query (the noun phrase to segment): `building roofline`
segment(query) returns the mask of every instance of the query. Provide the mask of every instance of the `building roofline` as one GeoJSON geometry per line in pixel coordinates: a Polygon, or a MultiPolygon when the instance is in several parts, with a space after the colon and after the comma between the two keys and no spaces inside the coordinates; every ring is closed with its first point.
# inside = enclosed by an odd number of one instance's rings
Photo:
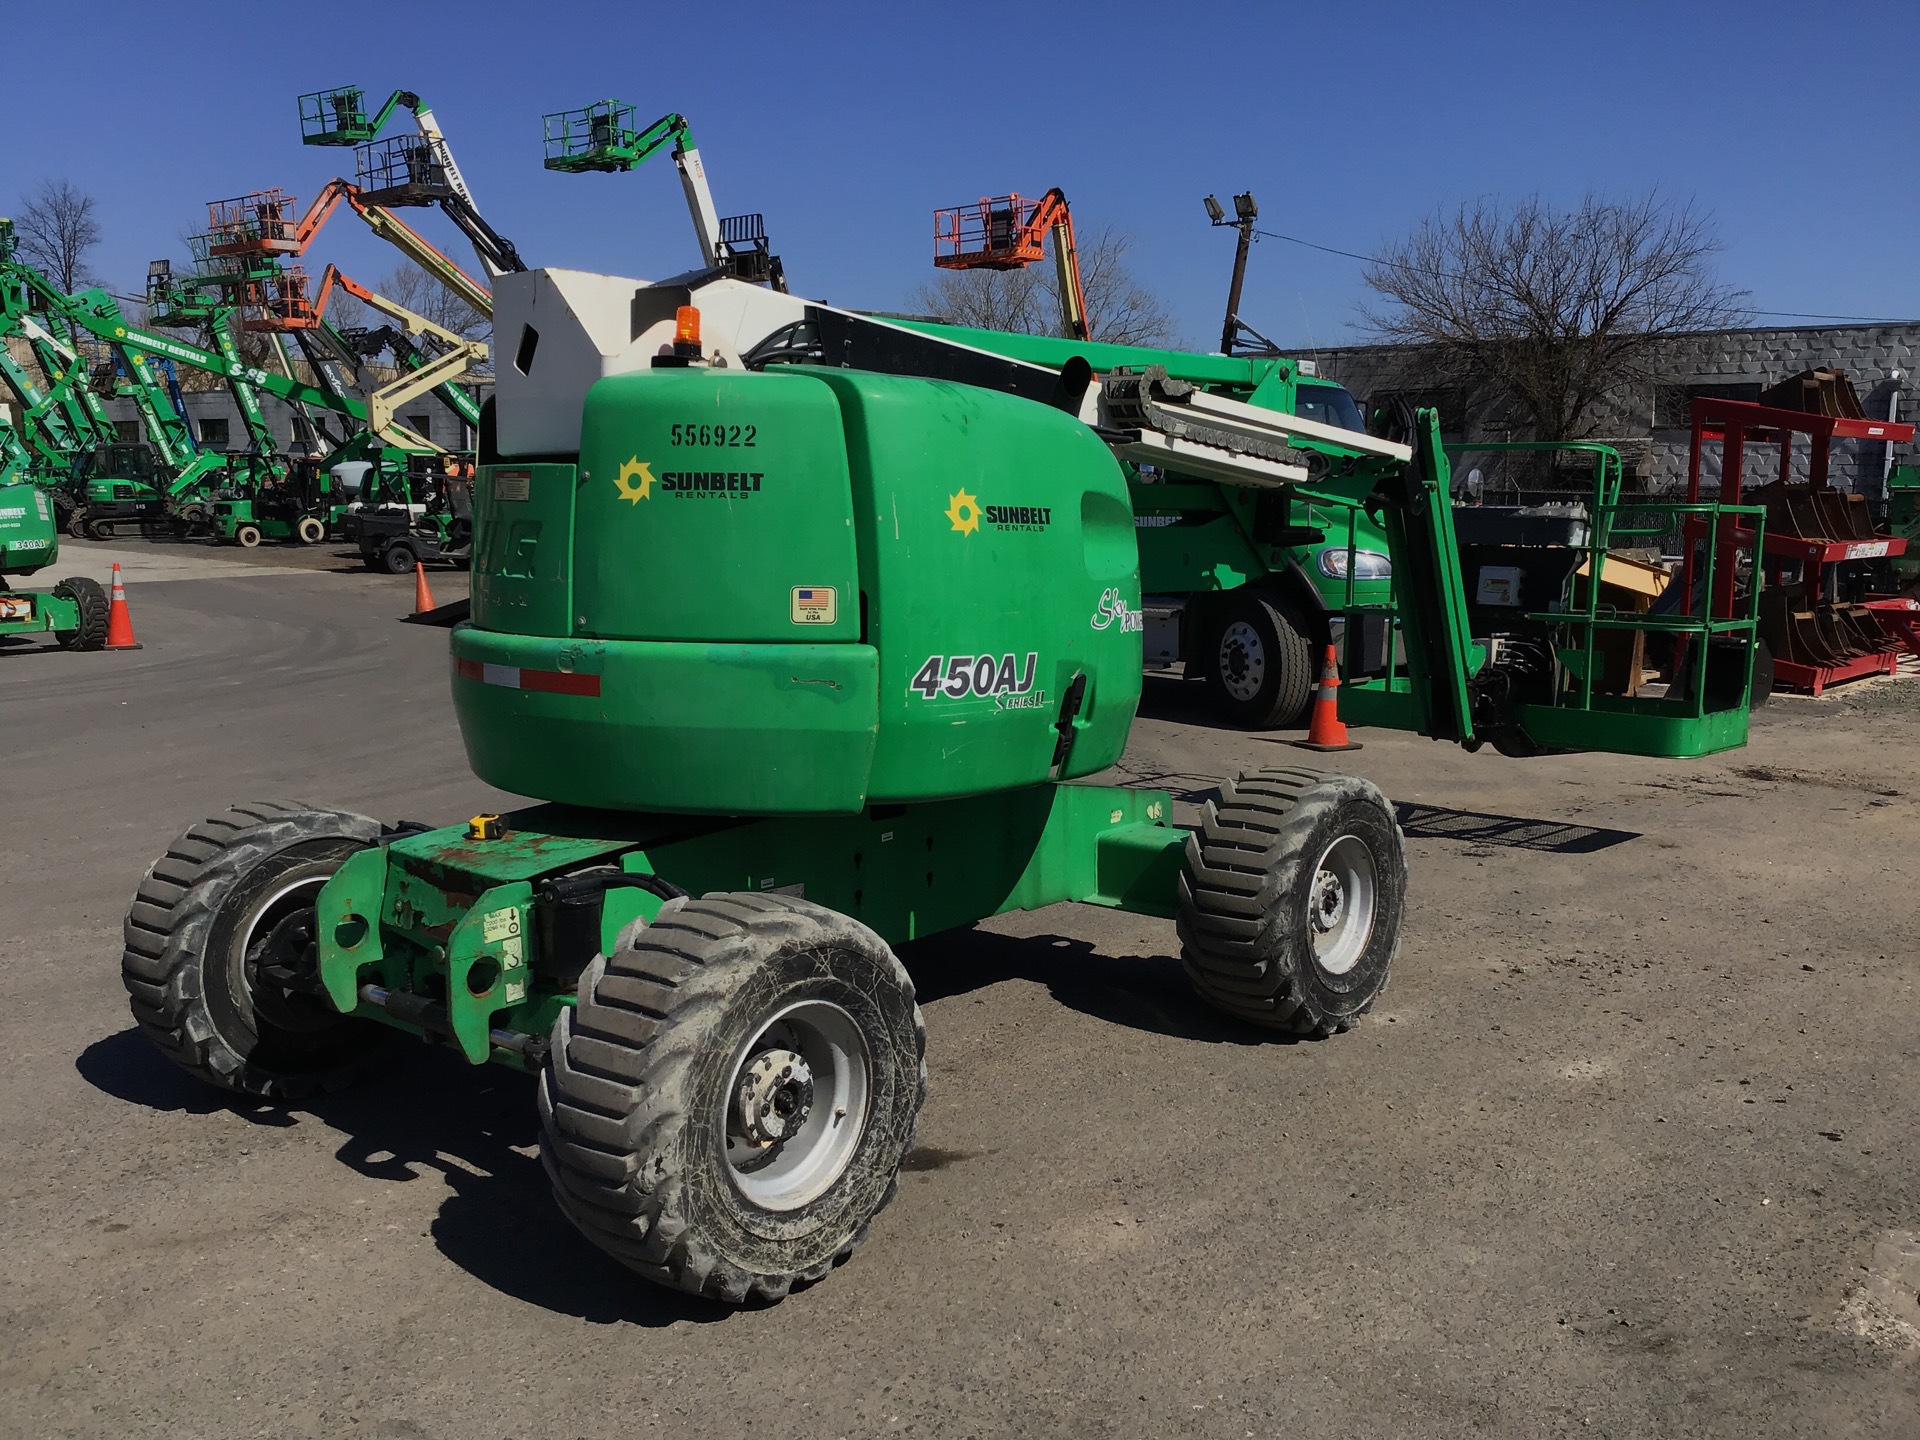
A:
{"type": "MultiPolygon", "coordinates": [[[[1906,319],[1883,319],[1801,326],[1750,326],[1691,331],[1674,332],[1662,338],[1677,340],[1702,337],[1768,334],[1814,334],[1902,327],[1920,328],[1920,318],[1906,319]]],[[[1365,342],[1345,344],[1321,344],[1310,346],[1280,347],[1282,353],[1289,356],[1306,356],[1367,351],[1380,352],[1421,349],[1431,342],[1365,342]]]]}

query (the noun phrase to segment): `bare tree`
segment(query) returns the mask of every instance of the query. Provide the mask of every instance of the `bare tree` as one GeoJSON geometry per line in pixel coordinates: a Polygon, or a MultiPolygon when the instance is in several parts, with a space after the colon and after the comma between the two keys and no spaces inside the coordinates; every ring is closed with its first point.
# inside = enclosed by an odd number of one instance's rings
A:
{"type": "Polygon", "coordinates": [[[1673,334],[1726,327],[1746,317],[1746,293],[1718,283],[1712,264],[1721,247],[1707,217],[1650,192],[1622,204],[1588,195],[1575,209],[1556,210],[1535,196],[1508,207],[1484,198],[1422,221],[1408,237],[1389,247],[1363,275],[1367,284],[1390,304],[1384,309],[1363,308],[1363,317],[1382,341],[1420,345],[1433,368],[1429,383],[1489,386],[1508,397],[1539,440],[1569,440],[1593,433],[1596,401],[1624,385],[1663,380],[1664,339],[1673,334]]]}
{"type": "MultiPolygon", "coordinates": [[[[1054,268],[1045,262],[1012,271],[977,270],[941,270],[933,281],[917,288],[910,300],[914,306],[962,325],[1031,334],[1058,335],[1064,333],[1054,268]]],[[[1076,243],[1091,335],[1100,342],[1145,345],[1171,343],[1175,332],[1174,320],[1158,299],[1135,280],[1126,262],[1132,238],[1114,227],[1104,226],[1076,243]]]]}
{"type": "Polygon", "coordinates": [[[491,328],[489,321],[425,271],[411,262],[404,262],[382,278],[374,288],[376,292],[432,322],[469,339],[488,339],[491,328]]]}
{"type": "MultiPolygon", "coordinates": [[[[1174,319],[1157,297],[1136,281],[1126,260],[1133,241],[1129,235],[1108,224],[1077,244],[1090,331],[1094,338],[1107,343],[1142,345],[1167,345],[1173,343],[1176,331],[1174,319]]],[[[1054,295],[1054,275],[1050,269],[1043,278],[1048,297],[1054,295]]],[[[1055,315],[1059,306],[1053,301],[1055,315]]]]}
{"type": "Polygon", "coordinates": [[[983,329],[1030,334],[1058,334],[1060,327],[1059,312],[1050,288],[1042,289],[1038,266],[1003,271],[986,269],[940,270],[932,281],[918,286],[910,298],[911,305],[954,324],[983,329]]]}
{"type": "Polygon", "coordinates": [[[20,259],[39,270],[66,295],[91,282],[87,269],[87,255],[100,241],[102,232],[94,214],[96,201],[66,180],[47,180],[30,197],[24,197],[15,224],[20,259]]]}

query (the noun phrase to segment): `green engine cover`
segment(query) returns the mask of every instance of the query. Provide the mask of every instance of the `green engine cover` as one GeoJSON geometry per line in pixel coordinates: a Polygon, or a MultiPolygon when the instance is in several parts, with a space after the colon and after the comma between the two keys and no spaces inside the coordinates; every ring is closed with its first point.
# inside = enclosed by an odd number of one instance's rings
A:
{"type": "Polygon", "coordinates": [[[477,488],[473,622],[453,632],[454,699],[471,761],[481,779],[517,794],[605,808],[727,814],[851,813],[870,805],[980,794],[1101,771],[1121,754],[1142,684],[1138,560],[1124,471],[1077,419],[1021,399],[939,381],[800,367],[765,373],[665,369],[601,380],[587,397],[580,464],[504,464],[483,468],[477,488]]]}
{"type": "Polygon", "coordinates": [[[58,555],[58,536],[52,504],[43,490],[29,483],[0,487],[0,575],[25,576],[53,563],[58,555]]]}

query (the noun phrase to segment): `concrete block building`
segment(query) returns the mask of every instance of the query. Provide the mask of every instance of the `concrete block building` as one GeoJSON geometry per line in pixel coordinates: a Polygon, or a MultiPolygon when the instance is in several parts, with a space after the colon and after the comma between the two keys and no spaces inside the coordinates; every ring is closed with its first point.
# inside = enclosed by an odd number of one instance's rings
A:
{"type": "MultiPolygon", "coordinates": [[[[183,397],[187,418],[197,443],[211,451],[246,450],[248,441],[237,403],[225,389],[186,392],[183,397]]],[[[322,410],[313,410],[311,421],[278,397],[262,395],[262,411],[281,453],[301,453],[313,448],[312,425],[318,425],[335,443],[343,437],[340,418],[322,410]]],[[[459,414],[430,393],[408,404],[399,417],[401,423],[449,450],[472,449],[474,436],[459,414]]],[[[117,396],[105,405],[123,442],[146,438],[133,400],[117,396]]]]}
{"type": "MultiPolygon", "coordinates": [[[[1690,402],[1696,394],[1754,400],[1769,386],[1805,370],[1826,366],[1846,371],[1869,417],[1920,421],[1920,378],[1914,371],[1920,347],[1920,321],[1860,325],[1746,328],[1679,335],[1665,343],[1656,369],[1667,378],[1611,394],[1596,408],[1593,439],[1614,445],[1622,454],[1629,486],[1655,495],[1684,489],[1690,436],[1690,402]]],[[[1435,368],[1421,346],[1353,346],[1330,349],[1303,348],[1287,352],[1316,362],[1321,374],[1342,383],[1359,398],[1385,389],[1407,392],[1417,404],[1438,406],[1448,444],[1531,438],[1508,399],[1488,386],[1434,385],[1435,368]]],[[[1831,474],[1835,484],[1878,502],[1884,500],[1884,477],[1891,463],[1907,458],[1879,441],[1834,441],[1831,474]]],[[[1702,484],[1718,490],[1718,447],[1709,448],[1702,484]]],[[[1770,478],[1777,461],[1762,469],[1760,457],[1749,457],[1748,482],[1770,478]]],[[[1805,445],[1796,449],[1795,476],[1805,479],[1805,445]]]]}

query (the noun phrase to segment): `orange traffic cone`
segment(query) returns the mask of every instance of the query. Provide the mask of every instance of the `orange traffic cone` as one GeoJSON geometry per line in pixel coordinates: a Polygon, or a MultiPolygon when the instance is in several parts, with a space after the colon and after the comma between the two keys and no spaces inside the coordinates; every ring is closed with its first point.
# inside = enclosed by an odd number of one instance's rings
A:
{"type": "Polygon", "coordinates": [[[416,560],[416,579],[415,614],[419,614],[429,612],[437,608],[425,574],[423,565],[416,560]]]}
{"type": "Polygon", "coordinates": [[[112,581],[107,633],[104,648],[108,650],[135,650],[143,648],[135,639],[119,565],[116,561],[112,566],[112,581]]]}
{"type": "Polygon", "coordinates": [[[1300,747],[1322,752],[1357,750],[1363,747],[1357,742],[1349,741],[1346,726],[1338,717],[1337,690],[1340,685],[1335,645],[1329,644],[1326,649],[1322,673],[1317,691],[1311,706],[1308,735],[1305,740],[1290,742],[1300,747]]]}

